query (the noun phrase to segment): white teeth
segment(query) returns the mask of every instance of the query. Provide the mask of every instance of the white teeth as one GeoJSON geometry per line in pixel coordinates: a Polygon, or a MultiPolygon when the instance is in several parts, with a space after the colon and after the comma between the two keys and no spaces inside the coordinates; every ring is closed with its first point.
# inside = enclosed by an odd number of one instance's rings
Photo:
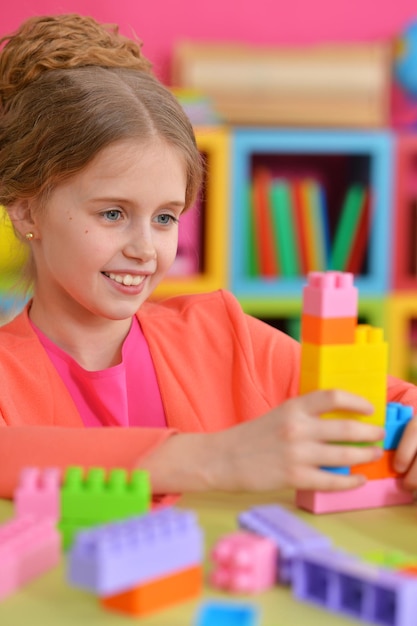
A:
{"type": "Polygon", "coordinates": [[[141,276],[137,275],[134,276],[130,274],[123,275],[110,273],[106,273],[107,276],[116,282],[125,286],[137,286],[143,282],[145,276],[141,276]]]}

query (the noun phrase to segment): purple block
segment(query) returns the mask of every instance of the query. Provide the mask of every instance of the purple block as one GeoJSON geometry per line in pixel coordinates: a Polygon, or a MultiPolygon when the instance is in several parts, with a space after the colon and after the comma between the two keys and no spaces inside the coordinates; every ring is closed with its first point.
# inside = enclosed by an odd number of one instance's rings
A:
{"type": "Polygon", "coordinates": [[[244,528],[255,533],[272,539],[278,545],[278,551],[277,580],[282,583],[287,584],[291,583],[292,575],[292,563],[294,559],[302,550],[321,549],[330,547],[331,541],[327,536],[323,535],[298,517],[278,505],[272,504],[253,508],[240,514],[238,520],[240,527],[244,528]]]}
{"type": "Polygon", "coordinates": [[[194,513],[173,508],[166,508],[147,514],[80,532],[76,538],[67,560],[67,576],[70,583],[91,591],[100,596],[112,595],[157,578],[169,575],[179,570],[194,566],[202,562],[204,550],[204,540],[202,531],[197,522],[194,513]]]}
{"type": "Polygon", "coordinates": [[[371,623],[386,626],[414,626],[416,622],[417,600],[417,579],[391,570],[379,568],[339,551],[330,550],[324,551],[314,551],[300,555],[295,561],[293,567],[293,594],[299,600],[313,603],[329,611],[351,617],[371,623]]]}

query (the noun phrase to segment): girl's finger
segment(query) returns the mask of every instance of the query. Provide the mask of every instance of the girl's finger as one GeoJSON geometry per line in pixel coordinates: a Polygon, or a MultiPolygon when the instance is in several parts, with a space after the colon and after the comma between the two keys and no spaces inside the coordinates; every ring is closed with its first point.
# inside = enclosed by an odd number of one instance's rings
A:
{"type": "Polygon", "coordinates": [[[337,410],[347,411],[355,413],[370,415],[374,412],[374,407],[369,401],[362,397],[343,390],[333,389],[316,391],[301,396],[305,402],[307,413],[318,416],[324,413],[337,410]]]}
{"type": "Polygon", "coordinates": [[[361,486],[366,483],[366,478],[363,476],[358,474],[344,475],[337,474],[318,468],[313,468],[310,466],[306,466],[305,470],[305,474],[300,474],[300,485],[294,485],[295,489],[322,491],[343,491],[356,488],[361,486]]]}
{"type": "Polygon", "coordinates": [[[417,454],[417,416],[414,416],[407,425],[399,443],[394,459],[394,466],[395,470],[402,473],[406,471],[411,465],[417,454]]]}
{"type": "Polygon", "coordinates": [[[360,420],[350,419],[342,419],[320,418],[311,418],[309,429],[311,432],[308,433],[312,439],[331,442],[350,442],[354,443],[365,442],[373,442],[382,441],[386,435],[384,429],[378,426],[366,423],[360,420]]]}
{"type": "Polygon", "coordinates": [[[303,454],[303,461],[314,466],[343,467],[348,467],[375,462],[382,457],[383,453],[382,449],[376,446],[336,445],[321,443],[311,443],[305,446],[305,450],[303,454]]]}

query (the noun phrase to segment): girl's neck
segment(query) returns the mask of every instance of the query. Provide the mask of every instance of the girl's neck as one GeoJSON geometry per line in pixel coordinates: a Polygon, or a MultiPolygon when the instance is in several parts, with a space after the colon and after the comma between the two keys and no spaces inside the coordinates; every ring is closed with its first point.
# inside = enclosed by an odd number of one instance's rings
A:
{"type": "Polygon", "coordinates": [[[114,320],[109,320],[101,318],[92,318],[88,324],[83,320],[79,320],[71,315],[63,316],[45,315],[35,300],[30,304],[29,315],[32,322],[53,342],[73,358],[83,368],[90,371],[97,371],[111,367],[120,363],[122,359],[122,349],[123,343],[130,330],[132,319],[114,320]]]}

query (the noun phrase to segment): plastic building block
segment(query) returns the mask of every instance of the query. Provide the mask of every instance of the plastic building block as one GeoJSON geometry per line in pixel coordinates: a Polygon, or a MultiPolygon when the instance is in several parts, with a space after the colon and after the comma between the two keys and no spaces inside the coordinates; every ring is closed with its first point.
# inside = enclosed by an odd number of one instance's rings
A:
{"type": "Polygon", "coordinates": [[[313,344],[322,345],[320,344],[339,345],[354,343],[355,331],[357,320],[355,317],[325,318],[313,316],[303,312],[301,322],[301,341],[313,344]]]}
{"type": "Polygon", "coordinates": [[[94,468],[87,470],[86,475],[81,467],[71,467],[65,472],[61,492],[61,518],[66,520],[71,519],[99,522],[113,521],[147,511],[150,503],[150,488],[148,474],[141,470],[134,470],[129,474],[125,469],[113,469],[108,472],[102,468],[94,468]]]}
{"type": "Polygon", "coordinates": [[[292,573],[292,563],[294,559],[301,551],[316,548],[328,548],[331,544],[331,540],[279,505],[264,505],[242,512],[238,517],[239,526],[257,534],[272,539],[278,547],[278,562],[277,581],[287,584],[291,582],[292,573]]]}
{"type": "Polygon", "coordinates": [[[199,607],[195,622],[195,626],[256,626],[258,623],[259,613],[257,607],[247,602],[230,602],[209,600],[205,602],[199,607]]]}
{"type": "Polygon", "coordinates": [[[140,585],[122,593],[104,598],[101,598],[100,603],[104,608],[133,615],[144,616],[167,608],[179,603],[198,597],[202,591],[202,566],[198,565],[140,585]]]}
{"type": "Polygon", "coordinates": [[[351,343],[342,345],[319,345],[303,341],[302,350],[302,367],[310,371],[314,371],[318,369],[325,374],[346,374],[358,372],[366,373],[370,371],[386,373],[388,368],[388,347],[383,338],[383,330],[367,325],[358,325],[355,330],[354,339],[351,343]]]}
{"type": "Polygon", "coordinates": [[[79,532],[67,560],[67,576],[70,583],[91,591],[101,596],[119,593],[130,588],[173,573],[180,570],[198,565],[202,562],[204,549],[203,533],[197,523],[194,513],[174,508],[165,508],[142,516],[84,531],[79,532]]]}
{"type": "Polygon", "coordinates": [[[340,466],[338,467],[334,467],[323,466],[321,469],[338,474],[343,475],[349,475],[350,473],[350,469],[352,469],[348,466],[344,467],[340,466]]]}
{"type": "Polygon", "coordinates": [[[36,518],[49,517],[58,522],[60,515],[60,493],[61,471],[57,468],[49,468],[42,470],[38,468],[24,468],[20,474],[18,486],[14,494],[14,502],[16,517],[20,517],[28,515],[36,518]]]}
{"type": "Polygon", "coordinates": [[[93,468],[88,470],[85,475],[82,467],[69,467],[65,473],[61,490],[61,516],[59,527],[63,534],[63,543],[65,550],[71,545],[74,534],[82,529],[138,515],[149,510],[151,497],[149,478],[146,472],[139,470],[133,470],[130,474],[123,469],[113,469],[108,472],[102,468],[93,468]]]}
{"type": "Polygon", "coordinates": [[[381,567],[402,571],[407,568],[417,566],[417,556],[408,555],[401,551],[385,550],[376,550],[364,555],[364,560],[374,565],[381,567]]]}
{"type": "Polygon", "coordinates": [[[371,480],[359,487],[351,490],[336,492],[327,492],[300,490],[296,492],[296,504],[298,507],[317,514],[392,506],[397,505],[408,504],[413,502],[413,493],[402,488],[401,479],[397,478],[384,478],[386,479],[371,480]]]}
{"type": "Polygon", "coordinates": [[[327,551],[305,553],[298,558],[294,564],[293,593],[297,600],[314,603],[328,611],[376,624],[388,626],[414,626],[417,607],[417,579],[388,570],[381,569],[362,562],[339,551],[329,550],[327,551]]]}
{"type": "Polygon", "coordinates": [[[350,474],[361,474],[367,477],[368,480],[372,480],[388,478],[394,478],[399,477],[400,474],[393,468],[394,450],[384,450],[381,458],[370,463],[356,465],[351,467],[350,474]]]}
{"type": "Polygon", "coordinates": [[[345,272],[310,272],[307,277],[308,281],[307,285],[303,289],[303,312],[308,315],[325,318],[343,318],[350,317],[357,318],[358,314],[358,290],[353,284],[353,274],[345,272]]]}
{"type": "Polygon", "coordinates": [[[13,547],[5,543],[0,540],[0,561],[1,565],[0,570],[0,600],[15,592],[19,588],[18,569],[18,561],[13,551],[13,547]]]}
{"type": "Polygon", "coordinates": [[[248,532],[242,531],[228,534],[220,539],[216,544],[211,555],[214,566],[211,573],[210,580],[213,586],[231,592],[249,593],[262,591],[272,587],[275,583],[276,579],[278,552],[276,544],[270,539],[258,536],[248,532]]]}
{"type": "Polygon", "coordinates": [[[37,519],[29,517],[20,517],[0,526],[0,599],[13,592],[53,567],[58,564],[60,557],[61,540],[52,518],[43,518],[37,519]]]}
{"type": "Polygon", "coordinates": [[[401,438],[406,426],[413,416],[413,407],[394,402],[387,403],[386,412],[385,430],[384,449],[387,450],[396,449],[398,446],[401,438]]]}

